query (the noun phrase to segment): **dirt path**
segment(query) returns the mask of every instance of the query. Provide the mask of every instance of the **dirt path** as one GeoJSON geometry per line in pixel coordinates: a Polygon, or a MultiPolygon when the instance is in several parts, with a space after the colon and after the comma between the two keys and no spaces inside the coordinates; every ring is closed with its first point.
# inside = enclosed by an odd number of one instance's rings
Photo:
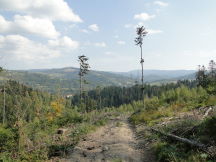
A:
{"type": "Polygon", "coordinates": [[[84,139],[81,141],[79,143],[75,148],[73,152],[70,156],[66,161],[77,162],[98,162],[102,161],[109,162],[122,162],[140,162],[144,161],[143,156],[144,155],[142,150],[138,148],[138,143],[135,138],[135,136],[129,125],[128,120],[124,118],[116,118],[118,119],[113,119],[110,123],[105,126],[98,129],[97,131],[90,134],[84,139]]]}

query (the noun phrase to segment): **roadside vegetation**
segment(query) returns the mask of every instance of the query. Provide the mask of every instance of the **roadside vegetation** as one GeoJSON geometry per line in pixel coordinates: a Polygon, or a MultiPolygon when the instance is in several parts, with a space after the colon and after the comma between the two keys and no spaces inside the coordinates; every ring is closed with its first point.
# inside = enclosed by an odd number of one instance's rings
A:
{"type": "Polygon", "coordinates": [[[215,147],[216,141],[215,135],[216,111],[216,69],[212,68],[212,64],[215,68],[215,63],[211,60],[208,72],[203,65],[197,73],[197,86],[191,89],[183,85],[180,87],[163,92],[159,97],[157,96],[151,98],[147,98],[145,104],[146,109],[142,109],[132,115],[130,119],[133,124],[138,125],[142,123],[148,126],[148,128],[151,134],[145,137],[151,139],[152,143],[152,147],[155,151],[158,161],[214,161],[216,156],[216,151],[215,147]],[[201,144],[205,147],[201,148],[194,147],[176,139],[170,138],[169,134],[201,144]]]}
{"type": "MultiPolygon", "coordinates": [[[[80,103],[80,96],[76,95],[71,99],[67,99],[58,94],[52,94],[40,91],[11,80],[0,86],[1,93],[0,98],[1,107],[0,112],[0,119],[2,122],[0,125],[0,160],[5,161],[43,161],[66,156],[72,151],[76,144],[90,132],[95,130],[99,127],[105,125],[112,118],[121,115],[131,115],[130,120],[135,127],[142,125],[146,126],[144,130],[152,133],[142,134],[143,137],[150,140],[151,146],[156,154],[158,161],[211,161],[215,157],[214,150],[216,139],[215,135],[216,111],[216,75],[215,68],[206,71],[204,67],[200,68],[198,72],[196,81],[181,81],[164,85],[156,86],[145,85],[144,95],[145,97],[145,110],[143,107],[143,101],[141,100],[142,92],[139,84],[129,88],[115,87],[99,88],[98,89],[83,93],[80,103]],[[201,143],[206,146],[208,146],[206,151],[174,140],[164,136],[159,133],[151,132],[152,127],[166,134],[172,134],[201,143]]],[[[118,126],[122,125],[118,122],[118,126]]]]}
{"type": "MultiPolygon", "coordinates": [[[[3,113],[3,107],[0,111],[0,119],[2,122],[4,117],[4,123],[0,124],[0,160],[7,161],[43,161],[57,157],[61,157],[65,156],[70,152],[80,139],[90,132],[93,131],[99,127],[105,125],[109,118],[125,113],[133,111],[133,110],[122,105],[119,109],[111,108],[106,108],[99,110],[92,110],[91,112],[87,112],[76,106],[71,105],[70,101],[60,96],[38,91],[14,81],[8,81],[5,85],[5,98],[2,91],[0,97],[0,102],[4,103],[5,100],[5,113],[3,113]]],[[[0,89],[4,89],[2,85],[0,89]]]]}

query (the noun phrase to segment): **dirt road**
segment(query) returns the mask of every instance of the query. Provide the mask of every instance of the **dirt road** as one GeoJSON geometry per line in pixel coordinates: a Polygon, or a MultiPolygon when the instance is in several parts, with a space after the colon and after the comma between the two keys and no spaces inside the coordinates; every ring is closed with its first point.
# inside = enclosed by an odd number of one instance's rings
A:
{"type": "Polygon", "coordinates": [[[69,162],[99,162],[103,161],[108,162],[140,162],[144,161],[143,156],[143,150],[139,149],[138,147],[138,143],[135,138],[135,136],[126,118],[118,118],[114,119],[105,126],[100,128],[96,131],[90,134],[85,138],[81,141],[79,143],[74,149],[72,153],[66,161],[69,162]]]}

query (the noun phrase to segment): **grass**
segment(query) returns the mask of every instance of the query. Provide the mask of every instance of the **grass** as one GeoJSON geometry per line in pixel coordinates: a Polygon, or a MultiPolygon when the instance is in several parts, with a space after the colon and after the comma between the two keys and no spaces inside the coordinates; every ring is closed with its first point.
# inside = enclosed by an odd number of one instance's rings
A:
{"type": "MultiPolygon", "coordinates": [[[[150,127],[155,126],[163,132],[170,133],[193,140],[200,142],[209,146],[215,146],[216,142],[216,114],[212,114],[208,119],[202,120],[197,116],[193,115],[188,112],[196,110],[196,108],[213,106],[216,105],[216,96],[207,94],[204,89],[200,88],[189,90],[183,87],[174,91],[172,90],[167,92],[162,96],[158,98],[147,98],[145,101],[145,109],[140,109],[129,118],[131,122],[136,125],[142,123],[150,127]],[[189,129],[196,127],[192,131],[188,131],[189,129]],[[175,116],[180,116],[176,119],[175,116]],[[186,114],[184,116],[179,114],[186,114]],[[160,123],[164,122],[165,125],[160,123]]],[[[202,162],[208,161],[210,162],[216,160],[211,157],[207,154],[189,146],[169,139],[158,135],[152,134],[148,136],[144,138],[154,141],[152,146],[156,154],[158,161],[165,162],[193,162],[191,161],[202,162]]]]}
{"type": "MultiPolygon", "coordinates": [[[[177,136],[185,137],[189,139],[197,141],[206,145],[207,146],[215,146],[216,140],[216,116],[214,115],[202,121],[193,119],[194,118],[189,117],[173,123],[168,125],[168,126],[162,128],[162,131],[165,132],[169,133],[175,130],[175,134],[179,135],[177,136]],[[188,130],[195,126],[196,126],[194,130],[192,131],[186,131],[188,130]],[[184,136],[182,133],[185,132],[184,136]]],[[[209,156],[207,153],[200,151],[195,148],[193,148],[188,145],[174,141],[170,139],[163,138],[163,136],[155,136],[156,143],[154,143],[153,147],[157,156],[157,160],[160,161],[166,161],[187,162],[193,161],[200,162],[207,162],[205,161],[211,162],[215,161],[216,157],[209,156]]]]}
{"type": "Polygon", "coordinates": [[[183,147],[181,144],[171,144],[167,142],[161,141],[156,141],[158,142],[154,144],[153,148],[157,156],[157,161],[162,162],[213,162],[213,160],[210,160],[208,154],[191,149],[183,147]]]}

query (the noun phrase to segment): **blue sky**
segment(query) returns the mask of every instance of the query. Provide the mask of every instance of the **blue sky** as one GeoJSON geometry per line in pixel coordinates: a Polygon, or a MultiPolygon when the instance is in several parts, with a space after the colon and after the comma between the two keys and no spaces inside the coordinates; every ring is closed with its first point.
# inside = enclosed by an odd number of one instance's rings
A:
{"type": "Polygon", "coordinates": [[[216,60],[216,11],[216,0],[171,0],[100,0],[45,0],[0,0],[0,49],[1,65],[6,68],[12,69],[56,68],[69,66],[78,67],[77,56],[81,54],[85,54],[90,58],[89,62],[92,69],[110,71],[127,71],[140,68],[139,60],[140,56],[139,49],[134,42],[136,27],[143,24],[149,32],[144,41],[143,49],[145,62],[144,69],[196,69],[199,64],[207,65],[210,59],[216,60]]]}

